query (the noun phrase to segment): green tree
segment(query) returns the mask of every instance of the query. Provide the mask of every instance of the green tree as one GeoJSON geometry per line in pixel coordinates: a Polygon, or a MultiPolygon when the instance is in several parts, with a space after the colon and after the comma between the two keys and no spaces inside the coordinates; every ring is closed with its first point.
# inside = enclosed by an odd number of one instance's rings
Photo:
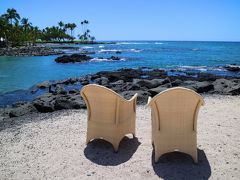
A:
{"type": "Polygon", "coordinates": [[[65,32],[68,33],[68,29],[70,29],[70,23],[68,23],[64,25],[65,32]]]}
{"type": "Polygon", "coordinates": [[[64,21],[60,21],[59,23],[58,21],[58,24],[61,30],[62,29],[66,29],[64,28],[65,24],[62,22],[64,21]]]}
{"type": "Polygon", "coordinates": [[[29,22],[28,18],[22,18],[21,22],[25,32],[31,27],[31,23],[29,22]]]}
{"type": "Polygon", "coordinates": [[[89,21],[85,20],[83,21],[81,21],[82,30],[82,34],[79,34],[78,36],[79,38],[82,43],[92,43],[96,40],[95,37],[94,37],[90,35],[90,31],[87,27],[89,23],[89,21]]]}
{"type": "MultiPolygon", "coordinates": [[[[51,41],[72,41],[75,39],[74,34],[74,29],[78,26],[74,23],[68,23],[66,24],[62,21],[58,22],[58,26],[47,27],[41,31],[37,26],[32,26],[32,24],[28,18],[24,18],[20,19],[20,16],[15,9],[7,9],[6,13],[0,16],[0,38],[2,42],[1,45],[12,46],[30,45],[35,44],[37,40],[43,40],[48,42],[51,41]]],[[[85,20],[81,22],[82,29],[82,33],[78,36],[83,43],[90,43],[95,41],[95,37],[90,35],[90,31],[87,27],[90,21],[85,20]]]]}
{"type": "Polygon", "coordinates": [[[9,22],[10,20],[10,24],[13,25],[13,20],[16,22],[18,22],[20,18],[20,16],[15,9],[11,8],[13,9],[7,9],[7,13],[2,15],[2,16],[8,20],[9,22]]]}
{"type": "Polygon", "coordinates": [[[0,46],[4,46],[7,45],[7,36],[8,26],[8,22],[2,17],[0,17],[0,40],[1,38],[0,46]]]}
{"type": "Polygon", "coordinates": [[[69,28],[71,32],[71,36],[73,37],[73,30],[78,26],[74,23],[70,23],[69,26],[69,28]]]}

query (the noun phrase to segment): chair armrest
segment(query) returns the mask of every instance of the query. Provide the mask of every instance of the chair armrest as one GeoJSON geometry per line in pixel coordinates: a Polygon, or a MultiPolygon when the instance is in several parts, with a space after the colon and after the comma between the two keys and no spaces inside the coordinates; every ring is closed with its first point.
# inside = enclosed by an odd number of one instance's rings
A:
{"type": "Polygon", "coordinates": [[[149,106],[152,99],[150,95],[148,98],[147,106],[148,105],[149,106]]]}
{"type": "Polygon", "coordinates": [[[129,101],[129,102],[133,103],[133,109],[135,113],[136,111],[137,95],[138,95],[138,94],[137,93],[135,94],[134,95],[129,101]]]}
{"type": "Polygon", "coordinates": [[[133,101],[137,99],[137,95],[139,94],[135,93],[134,96],[128,101],[133,101]]]}

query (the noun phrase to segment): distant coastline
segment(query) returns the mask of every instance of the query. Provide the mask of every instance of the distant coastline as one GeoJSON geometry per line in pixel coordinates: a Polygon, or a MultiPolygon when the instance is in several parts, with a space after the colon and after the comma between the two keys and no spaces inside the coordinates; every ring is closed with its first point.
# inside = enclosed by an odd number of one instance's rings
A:
{"type": "Polygon", "coordinates": [[[114,42],[86,42],[76,41],[72,42],[64,41],[60,42],[54,41],[49,41],[47,42],[39,42],[34,45],[28,46],[9,47],[0,48],[0,56],[46,56],[55,55],[64,54],[64,52],[58,49],[51,46],[52,44],[59,45],[75,45],[80,44],[85,45],[104,44],[114,44],[114,42]]]}

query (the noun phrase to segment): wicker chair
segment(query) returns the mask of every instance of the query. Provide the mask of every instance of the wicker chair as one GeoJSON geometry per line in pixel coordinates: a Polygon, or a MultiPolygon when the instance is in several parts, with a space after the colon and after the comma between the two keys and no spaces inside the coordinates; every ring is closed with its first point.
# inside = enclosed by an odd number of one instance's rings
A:
{"type": "Polygon", "coordinates": [[[119,151],[118,150],[119,144],[122,138],[127,134],[133,134],[135,137],[135,131],[136,109],[136,105],[137,93],[129,100],[125,99],[112,90],[105,87],[98,85],[92,84],[83,87],[81,91],[81,95],[84,99],[86,103],[88,112],[88,118],[87,131],[86,144],[90,142],[92,139],[101,138],[109,142],[113,145],[115,152],[119,151]]]}
{"type": "Polygon", "coordinates": [[[154,146],[155,152],[155,162],[157,162],[161,155],[169,152],[176,151],[182,152],[190,155],[193,159],[196,164],[198,162],[197,155],[197,123],[198,113],[201,105],[204,105],[204,100],[200,95],[193,91],[189,89],[179,87],[166,90],[160,93],[153,98],[149,97],[148,104],[151,108],[152,130],[152,142],[154,146]]]}

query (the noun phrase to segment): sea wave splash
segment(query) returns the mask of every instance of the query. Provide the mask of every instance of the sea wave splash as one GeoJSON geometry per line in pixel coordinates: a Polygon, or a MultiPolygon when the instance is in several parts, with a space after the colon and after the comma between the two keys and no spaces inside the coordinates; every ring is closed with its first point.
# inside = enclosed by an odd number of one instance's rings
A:
{"type": "Polygon", "coordinates": [[[165,44],[161,42],[118,42],[115,44],[122,45],[137,45],[150,44],[165,44]]]}
{"type": "Polygon", "coordinates": [[[152,44],[148,42],[118,42],[115,44],[122,45],[127,45],[136,44],[134,45],[141,44],[152,44]]]}
{"type": "Polygon", "coordinates": [[[94,47],[88,46],[84,46],[81,48],[86,49],[92,49],[94,47]]]}
{"type": "Polygon", "coordinates": [[[195,70],[203,72],[210,71],[225,71],[223,72],[228,71],[222,67],[218,66],[213,67],[205,66],[179,66],[178,69],[184,71],[191,70],[195,70]]]}
{"type": "Polygon", "coordinates": [[[139,49],[102,49],[97,52],[99,53],[109,53],[124,52],[140,52],[143,50],[139,49]]]}
{"type": "Polygon", "coordinates": [[[114,60],[106,58],[94,58],[89,61],[92,61],[96,62],[109,61],[117,61],[115,62],[120,61],[124,61],[127,59],[123,58],[119,59],[121,60],[114,60]]]}

